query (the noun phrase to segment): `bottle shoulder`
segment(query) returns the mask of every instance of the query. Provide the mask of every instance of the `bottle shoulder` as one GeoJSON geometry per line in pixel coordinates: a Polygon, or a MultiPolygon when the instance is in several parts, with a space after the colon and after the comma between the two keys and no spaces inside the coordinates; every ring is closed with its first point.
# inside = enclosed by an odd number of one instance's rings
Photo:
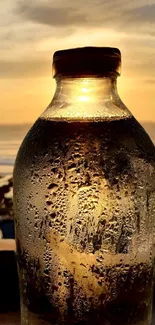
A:
{"type": "Polygon", "coordinates": [[[122,119],[132,117],[131,113],[121,100],[120,97],[115,95],[111,97],[105,98],[100,98],[100,100],[96,100],[96,98],[91,98],[84,96],[79,97],[79,100],[74,101],[65,100],[58,97],[54,98],[43,113],[42,112],[41,118],[45,119],[49,119],[80,120],[111,120],[122,119]]]}
{"type": "Polygon", "coordinates": [[[136,155],[145,159],[149,159],[155,162],[155,148],[150,138],[144,129],[134,117],[128,117],[130,118],[118,119],[102,119],[94,121],[92,120],[68,120],[60,119],[56,120],[39,118],[32,127],[26,136],[20,148],[17,158],[21,159],[34,156],[35,155],[46,155],[50,151],[50,155],[55,154],[56,147],[59,151],[64,150],[69,150],[69,146],[73,146],[80,142],[88,147],[87,150],[93,150],[92,146],[88,146],[91,142],[95,147],[95,140],[103,151],[104,145],[109,150],[117,151],[118,147],[132,155],[136,155]]]}
{"type": "MultiPolygon", "coordinates": [[[[78,122],[54,121],[42,119],[38,119],[26,136],[19,150],[16,161],[14,171],[14,183],[16,188],[22,184],[26,188],[31,181],[37,183],[38,177],[45,185],[48,179],[53,179],[54,175],[58,175],[58,183],[63,174],[63,181],[68,183],[70,176],[77,179],[79,185],[83,176],[90,174],[92,182],[95,182],[95,175],[99,175],[100,182],[107,180],[112,188],[117,178],[123,179],[124,185],[142,177],[145,184],[150,188],[154,188],[155,162],[155,149],[153,144],[146,132],[138,122],[133,118],[127,119],[107,121],[103,120],[96,122],[78,122]]],[[[89,176],[81,182],[89,183],[89,176]]]]}

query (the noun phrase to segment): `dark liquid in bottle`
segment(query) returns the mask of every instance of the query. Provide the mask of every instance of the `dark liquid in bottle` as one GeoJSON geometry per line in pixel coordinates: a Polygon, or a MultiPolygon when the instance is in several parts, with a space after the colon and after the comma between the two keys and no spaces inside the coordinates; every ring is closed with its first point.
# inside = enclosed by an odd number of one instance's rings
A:
{"type": "Polygon", "coordinates": [[[150,168],[154,169],[154,153],[151,141],[133,117],[125,120],[92,122],[66,122],[38,120],[23,142],[22,153],[18,155],[18,164],[26,173],[18,177],[21,188],[23,180],[27,180],[28,188],[27,198],[21,196],[17,201],[17,216],[21,213],[18,209],[18,201],[21,207],[21,200],[27,219],[27,227],[24,234],[21,224],[17,225],[17,244],[23,305],[24,314],[22,324],[37,325],[41,324],[74,325],[150,325],[153,284],[153,258],[151,254],[152,250],[148,243],[149,229],[153,227],[153,217],[151,211],[154,199],[151,188],[150,168]],[[29,318],[28,324],[24,321],[29,318]],[[145,209],[150,212],[145,213],[145,209]]]}

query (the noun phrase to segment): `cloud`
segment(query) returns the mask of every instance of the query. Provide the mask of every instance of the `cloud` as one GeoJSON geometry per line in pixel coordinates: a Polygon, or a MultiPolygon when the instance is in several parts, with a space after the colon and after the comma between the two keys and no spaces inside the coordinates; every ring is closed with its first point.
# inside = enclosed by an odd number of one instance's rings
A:
{"type": "MultiPolygon", "coordinates": [[[[1,15],[0,24],[1,30],[0,34],[1,50],[1,58],[10,57],[10,50],[11,52],[11,56],[16,56],[20,57],[22,53],[30,53],[30,50],[37,53],[39,43],[49,38],[51,38],[54,44],[57,38],[63,39],[75,33],[73,26],[68,26],[64,28],[58,28],[60,22],[56,25],[52,26],[44,21],[43,23],[39,23],[39,16],[37,23],[33,16],[33,19],[27,18],[22,13],[25,9],[25,13],[30,10],[30,5],[24,5],[23,1],[11,0],[5,0],[5,2],[1,9],[1,15]]],[[[44,17],[47,17],[48,7],[46,8],[44,5],[44,17]]],[[[56,17],[56,12],[53,18],[56,17]]],[[[55,20],[58,21],[58,16],[55,20]]],[[[39,5],[39,0],[37,2],[39,5]]],[[[40,14],[42,11],[40,9],[40,14]]]]}
{"type": "Polygon", "coordinates": [[[126,12],[126,22],[135,23],[139,21],[141,24],[146,23],[155,23],[155,4],[150,4],[152,3],[148,4],[138,8],[135,8],[126,12]]]}
{"type": "Polygon", "coordinates": [[[45,25],[54,26],[61,28],[66,28],[67,26],[86,27],[88,28],[92,26],[95,28],[108,28],[120,30],[124,29],[124,31],[132,30],[135,32],[138,30],[147,33],[152,33],[153,31],[151,24],[155,24],[154,18],[155,16],[155,3],[146,4],[143,0],[138,1],[110,0],[95,0],[89,2],[89,6],[81,0],[77,2],[71,2],[71,0],[65,0],[61,1],[59,0],[55,3],[50,1],[43,0],[38,2],[34,1],[32,2],[23,0],[18,2],[17,11],[25,20],[45,25]]]}
{"type": "Polygon", "coordinates": [[[151,4],[146,4],[146,0],[90,0],[89,4],[81,0],[76,1],[66,0],[59,0],[55,1],[49,0],[6,0],[2,9],[1,30],[0,36],[1,46],[0,76],[7,78],[34,76],[49,74],[49,68],[48,61],[51,64],[53,52],[57,49],[88,45],[101,46],[114,46],[118,47],[122,50],[123,58],[123,69],[130,73],[132,67],[131,74],[142,74],[142,70],[148,77],[155,69],[154,65],[149,62],[154,62],[155,47],[154,36],[155,24],[153,20],[155,8],[155,0],[152,0],[151,4]]]}
{"type": "Polygon", "coordinates": [[[31,3],[29,4],[25,2],[25,0],[21,3],[17,9],[17,12],[27,19],[38,23],[52,26],[56,26],[61,27],[65,25],[65,26],[73,24],[74,25],[81,23],[83,23],[86,19],[86,15],[81,13],[81,14],[77,12],[74,8],[70,7],[59,8],[53,7],[50,5],[37,4],[31,3]]]}
{"type": "MultiPolygon", "coordinates": [[[[57,0],[56,2],[47,0],[26,0],[6,0],[2,10],[2,16],[0,21],[1,29],[0,37],[1,45],[1,51],[8,52],[8,56],[11,49],[12,55],[18,48],[28,51],[28,45],[36,52],[38,48],[38,44],[49,39],[49,45],[51,39],[51,43],[55,44],[59,42],[61,48],[61,38],[63,43],[66,38],[66,46],[72,42],[68,41],[73,34],[75,40],[77,35],[81,35],[81,39],[85,37],[85,42],[87,42],[87,35],[96,32],[103,35],[100,42],[104,43],[107,30],[112,32],[115,36],[116,42],[119,36],[117,33],[124,33],[123,40],[127,42],[131,35],[137,35],[143,39],[150,35],[155,36],[155,23],[153,23],[153,19],[155,8],[155,3],[151,3],[151,5],[146,5],[146,0],[94,0],[90,0],[89,5],[81,0],[76,1],[66,0],[57,0]]],[[[137,47],[137,43],[133,41],[134,45],[137,47]]],[[[98,36],[96,36],[96,43],[98,39],[98,36]]]]}
{"type": "Polygon", "coordinates": [[[145,80],[146,83],[151,84],[155,84],[155,79],[149,79],[145,80]]]}
{"type": "Polygon", "coordinates": [[[31,58],[28,60],[0,60],[0,78],[7,78],[11,79],[12,78],[34,78],[42,76],[47,76],[50,72],[51,70],[51,76],[52,74],[52,69],[51,64],[52,63],[47,60],[41,59],[35,60],[31,58]]]}

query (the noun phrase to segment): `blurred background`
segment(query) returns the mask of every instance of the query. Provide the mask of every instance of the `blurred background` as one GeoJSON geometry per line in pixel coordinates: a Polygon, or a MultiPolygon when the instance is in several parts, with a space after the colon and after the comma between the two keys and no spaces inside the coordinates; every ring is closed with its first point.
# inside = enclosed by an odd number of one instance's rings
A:
{"type": "Polygon", "coordinates": [[[1,285],[3,293],[3,309],[9,309],[16,291],[17,297],[14,309],[17,309],[19,302],[15,258],[15,251],[12,203],[12,172],[16,155],[21,142],[27,132],[36,119],[50,102],[55,90],[55,83],[52,77],[52,56],[55,51],[61,49],[84,46],[107,46],[118,47],[122,53],[122,75],[118,82],[118,90],[121,98],[137,119],[141,123],[155,144],[155,59],[155,0],[97,0],[83,1],[59,0],[55,1],[47,0],[5,0],[0,5],[0,40],[1,44],[0,67],[0,249],[2,256],[0,264],[1,279],[10,275],[11,280],[8,284],[7,289],[1,285]],[[11,289],[14,294],[8,298],[11,289]],[[8,295],[4,295],[8,289],[8,295]]]}

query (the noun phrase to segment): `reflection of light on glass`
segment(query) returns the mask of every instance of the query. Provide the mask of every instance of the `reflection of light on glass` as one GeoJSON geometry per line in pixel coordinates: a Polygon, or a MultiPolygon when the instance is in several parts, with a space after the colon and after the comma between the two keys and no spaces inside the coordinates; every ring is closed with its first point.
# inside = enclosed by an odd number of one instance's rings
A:
{"type": "Polygon", "coordinates": [[[83,91],[81,92],[87,93],[89,91],[87,90],[89,89],[85,88],[80,89],[83,91]]]}
{"type": "Polygon", "coordinates": [[[88,84],[88,80],[83,80],[83,84],[88,84]]]}
{"type": "Polygon", "coordinates": [[[86,102],[90,100],[91,99],[87,96],[80,96],[79,95],[78,100],[82,102],[86,102]]]}
{"type": "MultiPolygon", "coordinates": [[[[75,83],[74,87],[70,88],[72,89],[70,90],[74,92],[71,95],[72,101],[73,99],[74,96],[74,102],[81,103],[85,103],[90,102],[88,103],[94,102],[94,101],[96,97],[96,80],[80,80],[76,83],[75,83]]],[[[80,107],[79,109],[81,109],[80,107]]]]}

